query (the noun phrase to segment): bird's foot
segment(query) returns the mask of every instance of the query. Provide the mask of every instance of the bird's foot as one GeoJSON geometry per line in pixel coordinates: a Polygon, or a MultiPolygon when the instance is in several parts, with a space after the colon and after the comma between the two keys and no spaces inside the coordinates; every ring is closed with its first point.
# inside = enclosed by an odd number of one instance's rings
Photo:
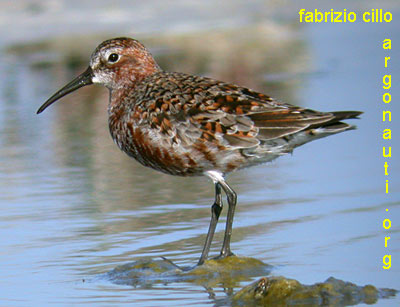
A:
{"type": "Polygon", "coordinates": [[[235,254],[230,250],[226,250],[228,251],[221,251],[220,255],[217,256],[211,259],[215,260],[220,260],[231,256],[235,256],[235,254]]]}

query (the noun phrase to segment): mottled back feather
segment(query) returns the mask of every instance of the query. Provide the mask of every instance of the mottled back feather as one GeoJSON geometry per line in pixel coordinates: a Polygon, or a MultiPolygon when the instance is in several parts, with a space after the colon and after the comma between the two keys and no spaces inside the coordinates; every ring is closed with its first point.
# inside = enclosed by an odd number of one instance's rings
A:
{"type": "MultiPolygon", "coordinates": [[[[181,155],[190,152],[196,164],[201,160],[193,151],[199,152],[207,150],[203,155],[207,161],[200,169],[215,168],[222,168],[223,172],[270,160],[284,153],[291,152],[293,148],[314,139],[327,135],[324,131],[315,129],[336,123],[343,119],[356,117],[361,112],[319,112],[276,101],[270,97],[246,88],[204,77],[194,76],[181,73],[171,73],[160,71],[147,77],[125,96],[122,103],[124,121],[133,122],[133,129],[141,129],[148,134],[149,143],[156,142],[164,147],[181,155]],[[218,160],[216,155],[227,157],[218,160]],[[206,148],[199,144],[207,144],[206,148]]],[[[340,123],[336,128],[327,130],[330,134],[349,129],[349,125],[340,123]]],[[[133,151],[124,147],[125,151],[133,151]]],[[[112,126],[112,115],[110,123],[112,126]]]]}

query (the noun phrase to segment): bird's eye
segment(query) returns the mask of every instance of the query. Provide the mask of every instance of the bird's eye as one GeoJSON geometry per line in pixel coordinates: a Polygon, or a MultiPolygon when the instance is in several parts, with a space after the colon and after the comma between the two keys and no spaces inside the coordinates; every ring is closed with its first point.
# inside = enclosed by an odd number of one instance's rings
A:
{"type": "Polygon", "coordinates": [[[113,54],[110,54],[108,58],[108,62],[113,63],[117,62],[119,59],[119,55],[115,53],[111,53],[113,54]]]}

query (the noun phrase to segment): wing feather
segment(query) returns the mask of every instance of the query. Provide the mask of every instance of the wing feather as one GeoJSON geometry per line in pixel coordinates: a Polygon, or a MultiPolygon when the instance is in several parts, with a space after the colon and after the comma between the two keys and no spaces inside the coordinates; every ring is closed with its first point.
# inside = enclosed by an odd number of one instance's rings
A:
{"type": "Polygon", "coordinates": [[[159,119],[152,122],[153,126],[157,126],[163,122],[161,131],[181,143],[189,145],[198,142],[213,142],[234,148],[249,148],[257,146],[261,142],[291,135],[310,128],[320,127],[346,118],[355,117],[356,113],[336,112],[319,112],[276,101],[268,96],[249,89],[207,78],[194,76],[178,73],[164,73],[165,80],[163,84],[156,84],[164,90],[169,87],[164,84],[170,82],[175,85],[173,94],[166,92],[158,105],[149,103],[149,107],[159,108],[170,111],[164,113],[165,120],[159,119]]]}

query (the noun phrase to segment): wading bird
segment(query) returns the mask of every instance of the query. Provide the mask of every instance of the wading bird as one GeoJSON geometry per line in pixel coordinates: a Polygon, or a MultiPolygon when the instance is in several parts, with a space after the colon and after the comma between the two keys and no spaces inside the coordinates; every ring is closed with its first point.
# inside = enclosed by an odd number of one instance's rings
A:
{"type": "Polygon", "coordinates": [[[198,263],[200,266],[207,259],[217,222],[222,209],[222,191],[227,195],[228,209],[224,239],[219,259],[232,255],[230,246],[233,219],[237,198],[236,194],[226,181],[225,176],[232,171],[267,162],[293,151],[293,149],[310,141],[354,128],[340,120],[358,117],[362,112],[354,111],[320,112],[276,101],[270,97],[247,88],[208,78],[180,73],[163,71],[155,61],[151,54],[139,41],[129,38],[115,38],[103,42],[95,50],[90,59],[89,67],[80,75],[57,92],[40,107],[37,113],[41,113],[51,104],[65,95],[81,87],[95,83],[106,86],[111,93],[108,107],[109,127],[113,139],[120,149],[144,165],[171,175],[184,176],[209,176],[215,184],[215,201],[212,207],[211,220],[205,244],[198,263]]]}

